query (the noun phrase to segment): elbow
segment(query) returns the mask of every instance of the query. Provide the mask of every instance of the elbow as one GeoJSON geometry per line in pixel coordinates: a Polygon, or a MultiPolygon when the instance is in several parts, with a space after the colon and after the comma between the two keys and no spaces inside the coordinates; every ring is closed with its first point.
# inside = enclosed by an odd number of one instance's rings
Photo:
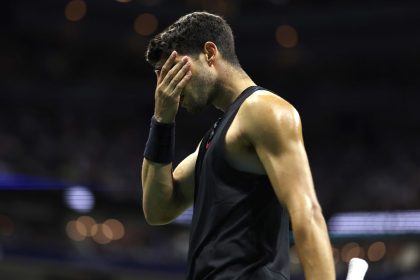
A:
{"type": "Polygon", "coordinates": [[[312,202],[311,205],[310,209],[308,212],[308,218],[310,223],[309,224],[317,226],[323,225],[325,222],[324,215],[323,217],[322,209],[319,203],[317,202],[312,202]]]}
{"type": "Polygon", "coordinates": [[[291,219],[293,230],[296,234],[302,234],[302,236],[306,236],[308,232],[313,232],[314,228],[325,227],[325,220],[322,211],[322,209],[318,202],[314,201],[302,209],[292,211],[291,215],[291,219]]]}
{"type": "Polygon", "coordinates": [[[146,218],[146,221],[148,225],[152,226],[156,226],[165,225],[169,223],[158,219],[150,219],[146,218]]]}
{"type": "Polygon", "coordinates": [[[323,214],[322,209],[319,203],[317,201],[316,203],[312,203],[311,212],[311,219],[317,224],[324,223],[325,221],[323,214]]]}
{"type": "Polygon", "coordinates": [[[168,223],[172,222],[164,219],[155,218],[151,218],[145,215],[145,219],[147,223],[148,224],[152,226],[156,226],[170,224],[168,223]]]}
{"type": "Polygon", "coordinates": [[[162,215],[157,215],[157,214],[150,211],[146,211],[146,209],[143,209],[144,216],[147,223],[148,224],[152,226],[156,226],[169,224],[172,220],[162,215]]]}

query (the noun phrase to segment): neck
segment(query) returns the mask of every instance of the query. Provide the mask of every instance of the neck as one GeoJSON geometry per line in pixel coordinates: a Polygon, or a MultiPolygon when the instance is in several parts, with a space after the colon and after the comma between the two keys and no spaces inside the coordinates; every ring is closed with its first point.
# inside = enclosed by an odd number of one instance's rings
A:
{"type": "Polygon", "coordinates": [[[213,106],[222,111],[225,112],[227,109],[245,89],[251,86],[255,86],[255,84],[252,80],[241,68],[227,67],[228,68],[221,72],[220,78],[218,80],[218,84],[217,88],[214,93],[212,103],[213,106]]]}

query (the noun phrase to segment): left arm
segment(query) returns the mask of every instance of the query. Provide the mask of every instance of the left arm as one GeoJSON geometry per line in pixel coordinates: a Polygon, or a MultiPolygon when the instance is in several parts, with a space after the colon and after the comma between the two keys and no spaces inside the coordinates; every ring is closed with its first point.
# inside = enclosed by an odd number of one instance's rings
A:
{"type": "Polygon", "coordinates": [[[270,180],[274,190],[281,204],[287,208],[290,216],[296,244],[297,252],[304,270],[305,278],[309,280],[335,280],[335,271],[331,246],[324,217],[315,192],[311,173],[303,141],[300,118],[297,112],[289,103],[274,95],[259,95],[252,98],[253,102],[244,106],[241,114],[245,120],[243,128],[243,132],[254,148],[270,180]]]}

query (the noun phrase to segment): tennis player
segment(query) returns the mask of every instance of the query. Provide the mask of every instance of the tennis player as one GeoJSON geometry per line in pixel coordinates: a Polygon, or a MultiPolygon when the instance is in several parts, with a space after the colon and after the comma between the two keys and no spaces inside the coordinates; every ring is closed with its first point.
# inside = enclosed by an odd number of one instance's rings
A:
{"type": "Polygon", "coordinates": [[[190,206],[194,206],[188,257],[188,280],[211,279],[217,280],[248,279],[290,279],[289,264],[289,220],[294,234],[297,252],[307,280],[334,280],[335,274],[331,246],[324,217],[316,195],[302,136],[302,129],[299,114],[292,105],[276,94],[255,84],[242,68],[235,53],[234,39],[230,26],[219,16],[204,12],[195,12],[182,17],[151,40],[146,53],[146,59],[155,69],[157,77],[154,112],[142,167],[143,209],[147,222],[152,225],[168,224],[190,206]],[[190,112],[200,112],[211,104],[225,113],[204,136],[197,149],[173,169],[175,126],[176,116],[180,105],[190,112]]]}

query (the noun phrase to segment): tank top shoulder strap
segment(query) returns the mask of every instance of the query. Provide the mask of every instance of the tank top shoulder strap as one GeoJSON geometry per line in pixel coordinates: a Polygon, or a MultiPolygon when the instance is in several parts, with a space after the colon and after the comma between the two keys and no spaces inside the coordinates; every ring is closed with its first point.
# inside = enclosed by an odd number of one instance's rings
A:
{"type": "Polygon", "coordinates": [[[232,104],[228,109],[224,115],[222,119],[223,124],[221,126],[223,127],[222,130],[227,130],[237,113],[239,109],[245,100],[255,92],[259,90],[265,90],[265,89],[259,86],[251,86],[244,90],[240,95],[232,104]]]}
{"type": "Polygon", "coordinates": [[[228,115],[232,113],[237,111],[245,100],[251,95],[255,92],[259,90],[265,90],[265,89],[259,86],[251,86],[247,88],[246,88],[231,105],[226,112],[225,115],[228,115]]]}

